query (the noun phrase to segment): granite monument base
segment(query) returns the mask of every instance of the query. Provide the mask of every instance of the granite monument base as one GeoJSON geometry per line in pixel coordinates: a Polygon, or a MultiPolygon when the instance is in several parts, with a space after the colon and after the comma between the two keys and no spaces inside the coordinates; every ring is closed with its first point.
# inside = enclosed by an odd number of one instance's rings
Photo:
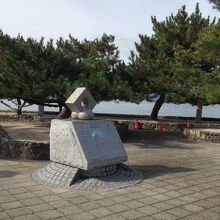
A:
{"type": "Polygon", "coordinates": [[[90,170],[96,168],[102,167],[123,162],[127,160],[127,155],[121,140],[115,127],[111,120],[72,120],[74,119],[61,120],[55,119],[51,121],[50,138],[50,161],[56,162],[75,167],[81,169],[86,170],[90,170]]]}
{"type": "Polygon", "coordinates": [[[50,159],[52,163],[34,172],[32,176],[39,183],[51,186],[85,190],[109,190],[117,188],[124,187],[138,183],[143,180],[143,176],[138,172],[121,163],[127,160],[127,155],[121,140],[113,123],[111,120],[81,120],[73,119],[61,120],[55,119],[51,121],[50,138],[50,159]]]}
{"type": "Polygon", "coordinates": [[[131,186],[140,183],[143,179],[142,174],[121,163],[116,165],[115,164],[115,169],[108,166],[104,168],[104,167],[97,170],[89,171],[82,170],[54,162],[36,171],[32,175],[33,179],[39,183],[48,186],[65,188],[74,190],[89,191],[106,191],[113,190],[119,188],[131,186]]]}

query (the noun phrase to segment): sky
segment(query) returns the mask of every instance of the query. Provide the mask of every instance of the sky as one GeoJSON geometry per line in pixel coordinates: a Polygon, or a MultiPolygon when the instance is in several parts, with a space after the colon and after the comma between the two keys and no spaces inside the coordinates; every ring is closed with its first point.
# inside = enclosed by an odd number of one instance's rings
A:
{"type": "Polygon", "coordinates": [[[186,9],[189,13],[194,11],[196,3],[199,2],[201,11],[204,17],[210,16],[211,18],[215,17],[220,18],[220,13],[216,10],[212,9],[212,5],[208,3],[208,0],[171,0],[167,1],[163,0],[78,0],[0,0],[0,28],[3,32],[16,37],[18,33],[26,37],[32,37],[39,39],[42,35],[47,40],[50,38],[56,39],[60,37],[67,38],[70,32],[72,36],[81,40],[86,39],[92,40],[100,36],[104,33],[115,35],[115,44],[119,47],[121,59],[128,60],[130,50],[134,50],[134,42],[138,42],[138,34],[144,34],[151,35],[152,31],[151,16],[156,16],[159,21],[163,20],[172,13],[175,15],[182,5],[186,5],[186,9]]]}

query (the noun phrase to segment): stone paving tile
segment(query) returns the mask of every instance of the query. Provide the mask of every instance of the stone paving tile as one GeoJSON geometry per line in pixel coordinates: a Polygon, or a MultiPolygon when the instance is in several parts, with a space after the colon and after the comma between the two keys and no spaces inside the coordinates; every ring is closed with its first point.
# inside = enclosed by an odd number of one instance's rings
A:
{"type": "Polygon", "coordinates": [[[204,183],[199,186],[203,187],[205,189],[209,189],[213,187],[213,185],[209,183],[204,183]]]}
{"type": "Polygon", "coordinates": [[[95,193],[91,194],[86,195],[86,199],[87,198],[92,201],[100,200],[105,198],[103,195],[95,193]]]}
{"type": "Polygon", "coordinates": [[[53,218],[53,220],[69,220],[71,219],[66,216],[63,216],[59,217],[53,218]]]}
{"type": "Polygon", "coordinates": [[[205,188],[199,185],[197,185],[195,186],[188,187],[188,189],[193,191],[196,192],[202,192],[204,189],[205,188]]]}
{"type": "Polygon", "coordinates": [[[158,193],[164,193],[169,191],[170,190],[165,188],[159,187],[155,188],[151,190],[158,193]]]}
{"type": "Polygon", "coordinates": [[[160,201],[165,201],[171,199],[169,196],[162,194],[158,194],[151,197],[154,198],[160,201]]]}
{"type": "Polygon", "coordinates": [[[37,212],[49,210],[54,209],[52,206],[47,203],[40,203],[42,204],[38,204],[29,206],[27,207],[33,211],[33,212],[37,212]]]}
{"type": "Polygon", "coordinates": [[[45,202],[50,202],[60,200],[63,198],[55,194],[50,194],[52,195],[41,196],[40,198],[45,202]]]}
{"type": "Polygon", "coordinates": [[[5,212],[0,212],[0,219],[3,220],[1,219],[5,219],[9,218],[9,215],[5,212]]]}
{"type": "Polygon", "coordinates": [[[57,194],[66,192],[70,192],[69,191],[68,189],[60,188],[50,188],[50,191],[57,194]]]}
{"type": "Polygon", "coordinates": [[[0,196],[0,204],[10,202],[18,200],[14,197],[15,196],[10,195],[6,195],[8,196],[0,196]]]}
{"type": "Polygon", "coordinates": [[[23,204],[21,202],[17,201],[12,201],[14,202],[9,202],[0,204],[0,206],[3,210],[10,209],[18,208],[23,207],[23,204]]]}
{"type": "Polygon", "coordinates": [[[127,202],[128,201],[132,200],[132,199],[126,196],[122,195],[121,196],[113,197],[111,199],[116,202],[119,203],[127,202]]]}
{"type": "Polygon", "coordinates": [[[77,213],[82,212],[82,209],[81,209],[75,205],[70,205],[72,206],[65,206],[57,209],[57,210],[65,215],[69,215],[77,213]]]}
{"type": "Polygon", "coordinates": [[[89,199],[83,196],[79,196],[79,197],[70,198],[66,199],[73,204],[78,204],[85,203],[91,201],[89,199]]]}
{"type": "Polygon", "coordinates": [[[16,183],[12,184],[4,185],[4,189],[8,190],[13,189],[24,187],[27,187],[25,186],[29,185],[29,183],[16,183]]]}
{"type": "Polygon", "coordinates": [[[99,192],[99,194],[95,193],[97,194],[91,193],[88,195],[91,196],[95,195],[100,196],[101,194],[102,198],[98,198],[98,199],[102,199],[108,197],[109,198],[117,196],[120,194],[118,191],[102,191],[104,192],[99,192]]]}
{"type": "Polygon", "coordinates": [[[145,214],[146,215],[152,215],[156,213],[161,212],[161,210],[152,206],[143,206],[145,207],[137,208],[136,210],[145,214]]]}
{"type": "MultiPolygon", "coordinates": [[[[127,188],[129,192],[142,192],[141,183],[140,184],[134,185],[131,186],[127,188]]],[[[116,193],[117,195],[117,191],[116,189],[116,193]]]]}
{"type": "Polygon", "coordinates": [[[182,196],[182,194],[178,192],[174,191],[168,191],[170,192],[166,192],[163,194],[171,198],[176,198],[182,196]]]}
{"type": "Polygon", "coordinates": [[[219,220],[220,218],[220,217],[219,213],[216,213],[212,211],[208,210],[205,211],[197,213],[204,218],[211,220],[219,220]]]}
{"type": "Polygon", "coordinates": [[[137,192],[133,192],[135,193],[130,193],[126,195],[127,197],[133,199],[137,199],[145,197],[145,195],[141,193],[137,192]]]}
{"type": "Polygon", "coordinates": [[[23,187],[18,188],[9,190],[7,190],[11,193],[9,194],[19,194],[29,192],[29,190],[23,187]]]}
{"type": "Polygon", "coordinates": [[[80,196],[78,192],[73,191],[69,191],[67,192],[59,193],[58,195],[63,198],[66,199],[77,197],[79,197],[80,196]]]}
{"type": "Polygon", "coordinates": [[[54,220],[70,220],[72,218],[69,218],[66,216],[62,217],[58,217],[52,219],[54,220]]]}
{"type": "Polygon", "coordinates": [[[135,200],[131,200],[133,201],[129,201],[124,203],[123,204],[129,207],[134,209],[137,208],[144,206],[145,206],[145,204],[137,201],[135,200]]]}
{"type": "Polygon", "coordinates": [[[28,214],[30,215],[25,215],[13,218],[15,219],[13,220],[41,220],[41,219],[38,215],[34,214],[28,214]]]}
{"type": "Polygon", "coordinates": [[[0,198],[2,196],[6,196],[11,195],[9,191],[3,190],[1,190],[0,193],[0,198]]]}
{"type": "Polygon", "coordinates": [[[118,204],[110,206],[109,206],[106,208],[114,213],[117,213],[125,211],[130,209],[131,208],[127,206],[122,204],[118,204]]]}
{"type": "Polygon", "coordinates": [[[36,196],[34,193],[29,192],[25,193],[15,194],[14,197],[20,200],[23,199],[35,198],[36,196]]]}
{"type": "Polygon", "coordinates": [[[220,214],[220,207],[219,206],[215,207],[209,210],[215,212],[219,214],[220,214]]]}
{"type": "Polygon", "coordinates": [[[45,196],[54,195],[54,193],[52,191],[45,189],[41,190],[36,190],[32,191],[33,193],[34,194],[38,196],[45,196]]]}
{"type": "Polygon", "coordinates": [[[169,184],[165,181],[158,181],[155,177],[154,180],[154,185],[158,186],[156,187],[160,186],[160,187],[168,185],[169,184]]]}
{"type": "Polygon", "coordinates": [[[150,189],[156,188],[156,186],[152,184],[151,184],[145,180],[143,180],[143,185],[142,183],[141,187],[147,189],[148,190],[152,190],[150,189]]]}
{"type": "Polygon", "coordinates": [[[172,209],[170,209],[166,211],[166,212],[177,216],[182,218],[183,217],[188,216],[192,214],[192,212],[188,211],[178,207],[172,209]]]}
{"type": "Polygon", "coordinates": [[[110,199],[105,199],[97,200],[94,202],[101,206],[105,207],[116,204],[118,202],[113,201],[112,198],[110,199]]]}
{"type": "MultiPolygon", "coordinates": [[[[139,192],[138,190],[137,192],[135,187],[134,189],[131,185],[131,187],[128,187],[116,189],[113,191],[117,194],[116,195],[131,194],[129,193],[139,192]]],[[[144,189],[140,190],[140,192],[144,191],[142,190],[144,189]]],[[[142,187],[142,185],[139,186],[142,187]]]]}
{"type": "Polygon", "coordinates": [[[157,220],[157,219],[151,216],[145,216],[143,217],[137,219],[139,220],[157,220]]]}
{"type": "Polygon", "coordinates": [[[194,197],[191,195],[185,195],[187,196],[182,196],[178,198],[178,199],[188,202],[193,202],[198,201],[201,199],[199,198],[194,197]]]}
{"type": "Polygon", "coordinates": [[[152,196],[158,194],[159,194],[159,193],[152,190],[144,190],[142,193],[143,195],[148,196],[152,196]]]}
{"type": "Polygon", "coordinates": [[[211,197],[213,198],[208,198],[207,201],[209,201],[217,205],[220,205],[220,197],[211,197]]]}
{"type": "Polygon", "coordinates": [[[143,203],[146,205],[147,205],[159,202],[159,200],[155,198],[150,197],[147,197],[143,198],[136,200],[143,203]]]}
{"type": "Polygon", "coordinates": [[[183,206],[183,208],[189,211],[194,212],[199,212],[203,210],[204,210],[204,208],[200,206],[193,204],[187,204],[183,206]]]}
{"type": "Polygon", "coordinates": [[[6,212],[9,216],[14,217],[20,216],[28,214],[32,214],[33,213],[32,210],[26,207],[21,207],[23,208],[18,208],[14,209],[6,210],[6,212]]]}
{"type": "Polygon", "coordinates": [[[30,183],[26,184],[27,182],[27,178],[26,177],[24,178],[20,178],[14,179],[14,182],[17,183],[25,183],[25,184],[28,188],[29,184],[31,186],[36,185],[36,183],[28,182],[30,183]]]}
{"type": "Polygon", "coordinates": [[[41,199],[36,197],[37,198],[24,199],[20,200],[20,202],[27,206],[39,204],[44,203],[45,202],[41,199]]]}
{"type": "Polygon", "coordinates": [[[45,189],[46,191],[45,186],[41,185],[38,185],[34,186],[26,187],[26,189],[32,192],[38,191],[38,193],[44,191],[45,189]]]}
{"type": "Polygon", "coordinates": [[[109,210],[103,207],[100,208],[91,210],[90,209],[89,213],[99,218],[102,217],[112,214],[113,213],[109,210]]]}
{"type": "MultiPolygon", "coordinates": [[[[216,192],[220,193],[220,187],[218,186],[214,187],[213,187],[210,189],[216,192]]],[[[1,193],[1,190],[0,192],[1,193]]],[[[1,195],[2,194],[0,194],[0,195],[1,195]]]]}
{"type": "Polygon", "coordinates": [[[110,215],[99,218],[99,220],[125,220],[127,219],[119,215],[115,214],[112,215],[110,215]]]}
{"type": "Polygon", "coordinates": [[[82,212],[80,213],[67,216],[68,219],[75,220],[91,220],[96,218],[96,217],[89,213],[82,212]]]}
{"type": "Polygon", "coordinates": [[[165,201],[169,204],[170,204],[174,206],[178,206],[182,205],[187,204],[187,202],[183,200],[181,200],[177,198],[169,200],[165,201]]]}
{"type": "Polygon", "coordinates": [[[191,194],[191,196],[197,198],[201,200],[204,199],[211,197],[209,195],[198,192],[191,194]]]}
{"type": "Polygon", "coordinates": [[[211,190],[206,190],[201,192],[203,193],[210,196],[215,196],[219,195],[219,193],[211,190]]]}
{"type": "Polygon", "coordinates": [[[180,219],[182,220],[210,220],[212,219],[196,214],[192,215],[186,217],[180,219]]]}
{"type": "Polygon", "coordinates": [[[186,195],[194,193],[195,192],[186,188],[182,188],[182,189],[175,190],[178,192],[182,194],[182,195],[186,195]]]}
{"type": "Polygon", "coordinates": [[[121,216],[126,218],[127,219],[132,220],[133,219],[137,219],[142,217],[146,215],[145,214],[141,212],[139,212],[133,209],[123,212],[120,213],[121,216]]]}
{"type": "Polygon", "coordinates": [[[202,200],[192,203],[193,204],[200,206],[204,208],[211,208],[216,206],[216,204],[210,201],[206,200],[202,199],[204,200],[202,200]]]}
{"type": "Polygon", "coordinates": [[[162,212],[158,213],[151,216],[155,218],[155,219],[164,220],[172,220],[179,219],[179,217],[166,212],[162,212]]]}
{"type": "Polygon", "coordinates": [[[101,206],[96,203],[92,201],[92,202],[83,203],[79,204],[77,204],[77,208],[78,207],[81,209],[85,211],[87,211],[100,208],[101,206]]]}
{"type": "Polygon", "coordinates": [[[36,214],[40,216],[40,218],[45,219],[53,219],[55,218],[64,216],[62,213],[57,210],[46,210],[48,211],[37,212],[36,214]]]}
{"type": "Polygon", "coordinates": [[[60,208],[65,206],[69,206],[73,204],[72,203],[63,199],[58,200],[54,201],[53,201],[46,203],[55,208],[60,208]]]}
{"type": "Polygon", "coordinates": [[[173,185],[168,185],[163,187],[166,189],[171,190],[176,190],[181,188],[181,186],[173,185]]]}
{"type": "Polygon", "coordinates": [[[164,211],[165,210],[170,209],[174,207],[174,205],[172,205],[166,202],[160,202],[152,204],[152,206],[159,209],[164,211]]]}

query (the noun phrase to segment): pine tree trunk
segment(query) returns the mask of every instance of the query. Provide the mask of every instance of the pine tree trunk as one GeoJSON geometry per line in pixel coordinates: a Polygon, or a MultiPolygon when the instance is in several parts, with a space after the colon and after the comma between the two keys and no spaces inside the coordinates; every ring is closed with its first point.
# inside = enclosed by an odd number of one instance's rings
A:
{"type": "Polygon", "coordinates": [[[17,115],[21,115],[22,113],[22,108],[20,108],[21,104],[21,99],[17,99],[17,103],[18,105],[17,112],[16,110],[17,115]]]}
{"type": "Polygon", "coordinates": [[[201,99],[198,99],[197,103],[196,118],[196,123],[201,123],[202,117],[203,103],[201,99]]]}
{"type": "Polygon", "coordinates": [[[38,105],[38,114],[39,116],[43,116],[44,114],[44,106],[42,105],[38,105]]]}
{"type": "Polygon", "coordinates": [[[58,118],[61,119],[69,118],[71,116],[71,112],[67,106],[64,106],[64,107],[60,113],[59,112],[58,118]]]}
{"type": "Polygon", "coordinates": [[[161,94],[160,96],[155,103],[155,104],[151,113],[151,117],[150,115],[151,120],[157,120],[159,111],[164,102],[165,98],[165,94],[161,94]]]}

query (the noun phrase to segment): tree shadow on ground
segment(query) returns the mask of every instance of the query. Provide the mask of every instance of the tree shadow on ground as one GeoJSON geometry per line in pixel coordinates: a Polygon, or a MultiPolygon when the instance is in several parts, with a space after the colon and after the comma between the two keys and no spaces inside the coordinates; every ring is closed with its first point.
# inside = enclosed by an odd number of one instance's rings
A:
{"type": "Polygon", "coordinates": [[[163,175],[166,174],[176,173],[189,172],[195,171],[195,169],[184,167],[172,167],[157,165],[130,165],[130,167],[140,172],[141,172],[144,177],[144,179],[150,178],[163,175]]]}
{"type": "Polygon", "coordinates": [[[8,170],[0,170],[0,178],[5,178],[14,176],[18,174],[19,173],[14,171],[8,170]]]}
{"type": "Polygon", "coordinates": [[[142,148],[159,148],[188,149],[199,148],[201,143],[200,142],[186,139],[181,132],[164,132],[148,130],[137,130],[131,129],[133,130],[129,130],[125,143],[128,144],[135,144],[135,146],[142,148]]]}

